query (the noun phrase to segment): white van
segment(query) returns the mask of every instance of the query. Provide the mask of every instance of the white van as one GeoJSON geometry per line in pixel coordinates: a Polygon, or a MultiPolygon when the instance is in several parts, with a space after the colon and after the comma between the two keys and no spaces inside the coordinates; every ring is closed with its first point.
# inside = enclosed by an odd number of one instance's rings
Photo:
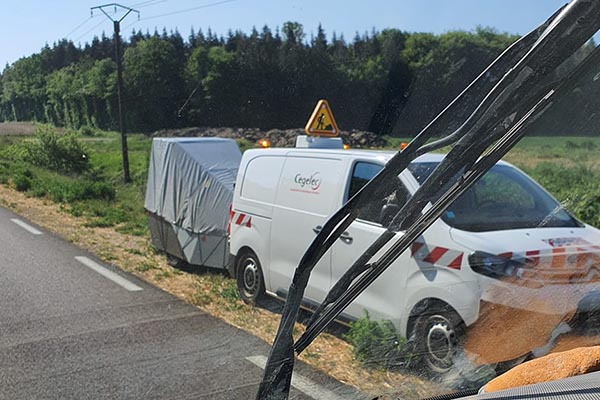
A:
{"type": "MultiPolygon", "coordinates": [[[[557,248],[561,255],[588,255],[600,252],[592,248],[600,242],[600,231],[578,221],[567,212],[542,188],[518,169],[501,161],[472,188],[453,204],[396,262],[347,308],[342,316],[350,320],[365,317],[365,310],[372,318],[391,321],[405,338],[414,335],[427,352],[427,362],[431,369],[442,372],[452,366],[451,353],[458,331],[478,320],[481,301],[491,301],[517,307],[529,307],[526,301],[514,304],[515,290],[527,291],[543,290],[534,285],[505,282],[501,279],[549,279],[554,284],[561,284],[555,265],[544,268],[545,262],[555,263],[557,248]]],[[[285,299],[293,275],[301,257],[327,218],[377,173],[395,152],[301,148],[250,149],[243,154],[236,182],[230,220],[230,249],[233,261],[230,273],[237,278],[241,298],[251,303],[264,293],[285,299]]],[[[373,202],[348,229],[324,256],[313,271],[305,292],[305,307],[313,307],[322,301],[331,287],[357,258],[385,229],[380,221],[384,200],[373,202]]],[[[396,198],[400,205],[414,193],[444,156],[439,154],[429,154],[418,158],[390,185],[397,185],[396,198]]],[[[578,307],[577,301],[558,305],[561,312],[578,307]]],[[[543,289],[552,292],[547,283],[543,289]]]]}

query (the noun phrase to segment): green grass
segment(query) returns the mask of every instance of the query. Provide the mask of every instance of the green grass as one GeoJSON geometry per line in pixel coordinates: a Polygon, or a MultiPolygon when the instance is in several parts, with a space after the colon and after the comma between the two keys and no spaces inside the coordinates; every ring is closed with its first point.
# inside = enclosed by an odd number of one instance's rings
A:
{"type": "Polygon", "coordinates": [[[104,132],[91,138],[80,138],[87,151],[89,166],[85,172],[65,174],[51,171],[47,169],[27,163],[21,152],[14,150],[28,145],[33,139],[1,138],[4,144],[0,149],[0,183],[12,182],[13,186],[31,196],[48,198],[64,205],[74,216],[86,218],[86,226],[99,227],[114,227],[117,231],[137,235],[144,235],[148,233],[147,222],[143,207],[151,139],[141,135],[131,135],[128,140],[129,150],[130,169],[133,182],[127,185],[123,183],[119,134],[112,132],[104,132]]]}
{"type": "Polygon", "coordinates": [[[164,271],[162,271],[157,272],[154,276],[154,278],[159,281],[172,277],[173,275],[171,272],[162,270],[164,271]]]}
{"type": "Polygon", "coordinates": [[[135,268],[135,269],[140,272],[144,272],[158,268],[157,266],[151,263],[147,262],[143,262],[139,265],[135,268]]]}
{"type": "Polygon", "coordinates": [[[403,138],[388,136],[384,136],[385,139],[388,143],[387,149],[399,150],[401,143],[406,143],[410,142],[413,138],[403,138]]]}
{"type": "Polygon", "coordinates": [[[600,166],[600,159],[599,155],[600,147],[600,138],[596,137],[525,137],[515,148],[508,153],[505,159],[519,167],[525,169],[534,167],[543,162],[550,162],[557,165],[570,167],[579,166],[585,166],[597,170],[600,166]]]}

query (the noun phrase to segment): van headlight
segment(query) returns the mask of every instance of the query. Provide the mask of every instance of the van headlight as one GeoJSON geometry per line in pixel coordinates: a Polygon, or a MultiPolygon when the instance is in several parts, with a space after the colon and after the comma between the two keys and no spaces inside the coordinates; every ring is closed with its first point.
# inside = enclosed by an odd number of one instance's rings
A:
{"type": "Polygon", "coordinates": [[[475,272],[492,278],[499,279],[511,277],[521,278],[525,267],[524,263],[511,259],[483,252],[478,251],[469,255],[468,259],[471,269],[475,272]]]}

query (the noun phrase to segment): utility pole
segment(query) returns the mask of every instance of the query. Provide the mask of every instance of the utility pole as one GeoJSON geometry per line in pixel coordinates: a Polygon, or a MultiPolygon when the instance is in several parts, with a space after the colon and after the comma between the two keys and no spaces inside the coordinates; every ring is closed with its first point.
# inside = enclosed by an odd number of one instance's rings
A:
{"type": "Polygon", "coordinates": [[[119,128],[121,136],[122,159],[124,183],[130,183],[131,181],[129,166],[127,139],[124,128],[122,104],[123,104],[122,96],[123,90],[122,69],[120,33],[120,22],[133,12],[137,13],[139,19],[140,12],[132,8],[115,3],[110,3],[90,8],[92,15],[94,10],[99,10],[109,19],[113,22],[114,28],[115,59],[117,66],[117,84],[118,106],[118,116],[119,128]],[[117,9],[121,9],[125,12],[120,19],[113,19],[105,10],[105,8],[109,8],[114,7],[114,14],[117,14],[117,9]]]}

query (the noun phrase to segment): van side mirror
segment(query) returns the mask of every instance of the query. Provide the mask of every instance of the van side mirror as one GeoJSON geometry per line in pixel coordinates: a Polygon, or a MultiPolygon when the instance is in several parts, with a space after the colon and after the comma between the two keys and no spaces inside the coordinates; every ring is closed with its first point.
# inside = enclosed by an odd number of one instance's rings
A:
{"type": "Polygon", "coordinates": [[[397,204],[391,203],[392,204],[387,204],[383,205],[382,209],[381,209],[379,221],[383,226],[388,226],[391,222],[395,216],[400,210],[400,208],[397,204]]]}

